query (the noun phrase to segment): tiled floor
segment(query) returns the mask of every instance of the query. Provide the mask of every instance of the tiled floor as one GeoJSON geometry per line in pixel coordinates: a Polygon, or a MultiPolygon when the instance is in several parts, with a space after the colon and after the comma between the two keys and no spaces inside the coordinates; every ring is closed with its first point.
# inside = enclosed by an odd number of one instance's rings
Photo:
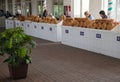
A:
{"type": "Polygon", "coordinates": [[[59,43],[55,43],[43,40],[37,38],[33,38],[37,41],[37,46],[33,51],[31,57],[32,55],[32,64],[29,65],[29,69],[28,76],[26,79],[16,80],[11,80],[9,77],[9,75],[7,65],[6,63],[2,63],[2,61],[4,57],[0,57],[0,82],[120,82],[120,60],[118,59],[113,58],[109,57],[99,54],[94,53],[80,49],[75,48],[63,45],[59,43]]]}

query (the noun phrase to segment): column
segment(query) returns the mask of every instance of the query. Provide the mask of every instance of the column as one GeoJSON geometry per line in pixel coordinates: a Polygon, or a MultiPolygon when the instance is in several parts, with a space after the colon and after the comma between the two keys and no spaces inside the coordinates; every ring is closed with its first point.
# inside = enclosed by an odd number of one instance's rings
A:
{"type": "Polygon", "coordinates": [[[16,11],[15,13],[15,0],[12,0],[12,3],[13,7],[12,5],[13,9],[13,13],[15,16],[16,11]]]}
{"type": "Polygon", "coordinates": [[[5,11],[8,11],[8,0],[5,0],[5,11]]]}

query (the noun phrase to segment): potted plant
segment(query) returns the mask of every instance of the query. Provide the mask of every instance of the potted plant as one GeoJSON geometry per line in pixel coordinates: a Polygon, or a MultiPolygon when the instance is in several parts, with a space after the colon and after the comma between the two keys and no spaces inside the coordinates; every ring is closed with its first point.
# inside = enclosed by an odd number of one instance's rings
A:
{"type": "Polygon", "coordinates": [[[23,29],[21,28],[23,27],[15,27],[17,28],[13,28],[7,29],[1,33],[0,40],[0,55],[2,56],[7,55],[5,60],[2,62],[7,62],[8,64],[10,76],[12,79],[23,78],[25,78],[27,76],[28,64],[31,63],[31,59],[30,55],[32,50],[35,45],[35,43],[32,39],[32,37],[25,34],[24,33],[23,29]]]}

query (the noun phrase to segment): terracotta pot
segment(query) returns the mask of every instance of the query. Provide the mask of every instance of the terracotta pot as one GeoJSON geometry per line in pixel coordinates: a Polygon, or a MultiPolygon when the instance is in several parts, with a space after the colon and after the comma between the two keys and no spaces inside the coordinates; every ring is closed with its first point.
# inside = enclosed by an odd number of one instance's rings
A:
{"type": "Polygon", "coordinates": [[[9,69],[10,77],[13,79],[19,79],[26,78],[28,69],[28,64],[22,64],[16,67],[12,67],[11,65],[8,65],[9,69]]]}

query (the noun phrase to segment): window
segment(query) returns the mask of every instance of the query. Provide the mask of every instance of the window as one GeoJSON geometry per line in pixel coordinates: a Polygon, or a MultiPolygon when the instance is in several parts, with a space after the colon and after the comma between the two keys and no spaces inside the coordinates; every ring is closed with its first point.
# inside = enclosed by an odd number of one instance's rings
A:
{"type": "Polygon", "coordinates": [[[85,11],[89,11],[89,0],[82,0],[82,9],[80,10],[82,10],[81,14],[82,12],[82,17],[84,17],[84,13],[85,11]]]}
{"type": "Polygon", "coordinates": [[[102,4],[102,10],[104,10],[107,15],[108,11],[108,0],[104,0],[102,4]]]}
{"type": "Polygon", "coordinates": [[[56,18],[58,18],[62,15],[63,15],[64,10],[63,9],[63,0],[54,0],[53,3],[53,13],[56,18]]]}
{"type": "Polygon", "coordinates": [[[37,7],[38,15],[42,15],[44,8],[46,8],[46,1],[44,0],[39,0],[37,3],[37,7]]]}
{"type": "Polygon", "coordinates": [[[24,2],[25,6],[25,15],[31,15],[32,13],[32,11],[31,0],[25,0],[25,4],[24,2]]]}
{"type": "Polygon", "coordinates": [[[5,0],[0,0],[0,5],[2,10],[5,10],[5,0]]]}
{"type": "Polygon", "coordinates": [[[21,14],[21,0],[15,0],[15,13],[21,14]]]}
{"type": "Polygon", "coordinates": [[[32,11],[31,2],[26,2],[25,5],[25,14],[27,15],[31,15],[32,13],[32,11]]]}
{"type": "Polygon", "coordinates": [[[81,8],[80,4],[81,6],[81,1],[79,0],[74,0],[74,17],[80,17],[81,8]]]}
{"type": "Polygon", "coordinates": [[[84,17],[84,13],[85,11],[89,11],[89,0],[74,0],[74,17],[84,17]]]}

